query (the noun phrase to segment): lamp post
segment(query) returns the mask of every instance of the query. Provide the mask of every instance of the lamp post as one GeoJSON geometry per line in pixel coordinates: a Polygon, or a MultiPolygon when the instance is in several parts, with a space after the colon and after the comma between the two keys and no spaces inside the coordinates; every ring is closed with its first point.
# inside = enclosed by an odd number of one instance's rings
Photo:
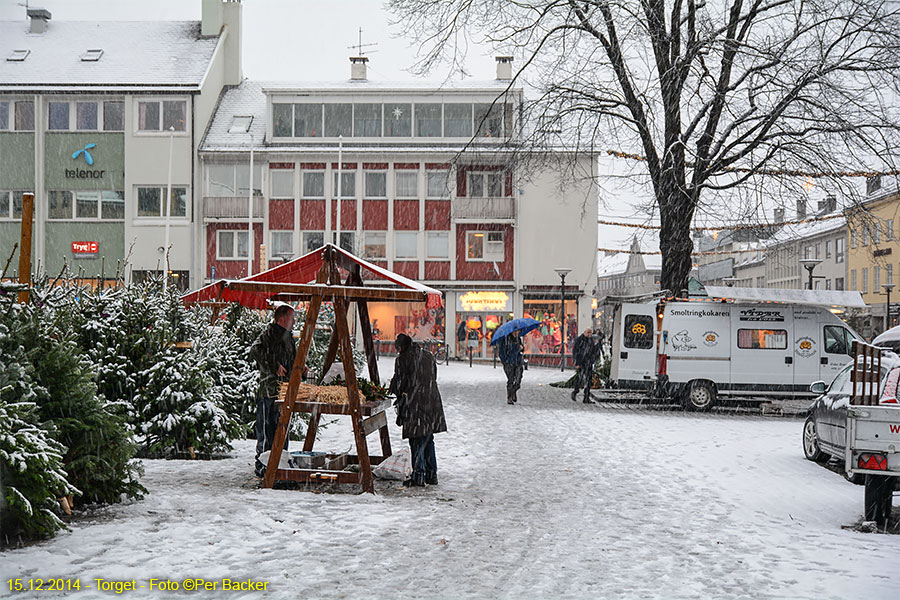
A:
{"type": "Polygon", "coordinates": [[[169,266],[170,224],[170,217],[172,198],[171,194],[172,186],[172,166],[173,158],[174,126],[170,126],[169,130],[170,136],[167,184],[165,203],[165,231],[164,254],[163,291],[164,296],[167,292],[167,285],[169,277],[169,266]]]}
{"type": "Polygon", "coordinates": [[[561,278],[561,310],[560,314],[561,324],[561,330],[560,363],[561,371],[564,371],[564,355],[566,338],[565,325],[566,321],[565,308],[565,276],[573,269],[567,268],[556,268],[555,271],[561,278]]]}
{"type": "Polygon", "coordinates": [[[799,259],[800,264],[808,271],[808,280],[807,289],[812,290],[813,288],[813,279],[814,281],[813,271],[816,266],[822,262],[821,259],[809,258],[799,259]]]}
{"type": "Polygon", "coordinates": [[[893,289],[895,284],[891,283],[886,283],[881,285],[885,291],[886,295],[886,310],[884,322],[884,330],[887,331],[890,327],[891,319],[890,310],[891,309],[890,298],[891,290],[893,289]]]}

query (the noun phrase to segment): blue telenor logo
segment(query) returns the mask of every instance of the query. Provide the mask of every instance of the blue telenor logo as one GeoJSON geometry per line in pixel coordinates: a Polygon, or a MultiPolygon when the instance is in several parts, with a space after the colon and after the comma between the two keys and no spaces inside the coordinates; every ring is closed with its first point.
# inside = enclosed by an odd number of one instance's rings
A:
{"type": "Polygon", "coordinates": [[[94,161],[89,149],[96,147],[96,143],[87,143],[83,148],[78,150],[72,154],[72,159],[77,159],[82,154],[87,165],[93,165],[94,161]]]}

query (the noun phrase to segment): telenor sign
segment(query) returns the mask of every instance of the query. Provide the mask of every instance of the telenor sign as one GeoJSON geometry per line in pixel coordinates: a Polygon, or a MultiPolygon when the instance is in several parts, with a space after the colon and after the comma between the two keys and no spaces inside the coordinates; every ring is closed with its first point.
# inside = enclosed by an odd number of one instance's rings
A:
{"type": "Polygon", "coordinates": [[[72,253],[79,254],[97,254],[99,251],[99,245],[97,241],[78,241],[71,243],[72,253]]]}

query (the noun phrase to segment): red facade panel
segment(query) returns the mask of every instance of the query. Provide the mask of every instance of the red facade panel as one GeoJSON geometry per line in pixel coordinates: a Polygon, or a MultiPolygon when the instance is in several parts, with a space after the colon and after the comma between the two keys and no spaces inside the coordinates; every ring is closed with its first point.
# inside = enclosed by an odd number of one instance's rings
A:
{"type": "MultiPolygon", "coordinates": [[[[356,230],[356,200],[345,200],[341,200],[341,228],[343,231],[356,230]]],[[[333,200],[331,208],[331,221],[333,230],[337,228],[337,202],[333,200]]]]}
{"type": "Polygon", "coordinates": [[[419,169],[419,163],[394,163],[394,170],[415,170],[419,169]]]}
{"type": "Polygon", "coordinates": [[[275,230],[294,230],[294,200],[270,200],[269,205],[269,228],[275,230]]]}
{"type": "Polygon", "coordinates": [[[363,162],[363,169],[368,170],[388,170],[388,163],[384,162],[374,163],[369,163],[363,162]]]}
{"type": "Polygon", "coordinates": [[[419,200],[394,200],[394,221],[393,225],[395,230],[419,230],[419,200]]]}
{"type": "Polygon", "coordinates": [[[425,230],[440,230],[445,231],[450,229],[451,218],[450,211],[450,202],[445,200],[426,200],[425,205],[424,222],[425,230]]]}
{"type": "Polygon", "coordinates": [[[300,226],[302,230],[320,231],[325,229],[325,200],[300,200],[300,226]]]}
{"type": "Polygon", "coordinates": [[[425,280],[440,280],[445,281],[450,279],[450,263],[447,261],[426,261],[424,277],[425,280]]]}
{"type": "MultiPolygon", "coordinates": [[[[366,269],[361,270],[362,279],[367,280],[373,280],[378,279],[378,276],[372,273],[366,269]]],[[[388,265],[386,261],[380,261],[368,260],[373,264],[388,270],[388,265]]]]}
{"type": "Polygon", "coordinates": [[[388,229],[388,200],[363,200],[363,229],[370,231],[384,231],[388,229]]]}
{"type": "MultiPolygon", "coordinates": [[[[239,223],[214,223],[206,226],[207,238],[206,250],[207,254],[207,272],[203,277],[212,277],[212,267],[215,267],[215,279],[239,279],[247,276],[247,259],[235,260],[217,260],[217,231],[224,230],[246,230],[248,225],[239,223]]],[[[254,250],[253,273],[259,272],[259,247],[263,242],[263,229],[262,224],[254,224],[254,250]]]]}
{"type": "Polygon", "coordinates": [[[418,268],[418,261],[394,261],[392,270],[396,273],[408,278],[415,280],[419,279],[418,268]]]}
{"type": "Polygon", "coordinates": [[[513,280],[513,264],[514,230],[511,225],[499,224],[473,224],[471,225],[458,225],[457,229],[456,250],[457,254],[456,275],[456,280],[513,280]],[[467,261],[466,236],[467,231],[504,231],[504,259],[500,261],[467,261]],[[496,263],[497,269],[493,268],[496,263]]]}
{"type": "MultiPolygon", "coordinates": [[[[348,163],[344,162],[343,164],[342,170],[357,170],[357,163],[348,163]]],[[[338,163],[333,161],[332,166],[333,171],[338,169],[338,163]]]]}

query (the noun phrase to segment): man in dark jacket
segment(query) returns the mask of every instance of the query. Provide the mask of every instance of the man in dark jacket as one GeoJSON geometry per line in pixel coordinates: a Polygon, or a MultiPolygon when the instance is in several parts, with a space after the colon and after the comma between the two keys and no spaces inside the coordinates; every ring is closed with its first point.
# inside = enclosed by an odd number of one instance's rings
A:
{"type": "Polygon", "coordinates": [[[281,382],[289,379],[296,353],[292,332],[295,319],[295,311],[290,305],[282,304],[277,307],[274,314],[274,319],[252,344],[249,355],[252,360],[256,362],[260,372],[260,383],[257,395],[257,406],[255,432],[257,441],[255,471],[258,476],[263,476],[266,466],[258,460],[263,452],[271,450],[280,412],[275,407],[275,402],[278,398],[281,382]]]}
{"type": "Polygon", "coordinates": [[[583,386],[584,388],[584,397],[583,402],[588,404],[591,403],[590,396],[590,392],[593,376],[593,366],[600,354],[601,350],[601,346],[598,340],[594,339],[592,330],[588,327],[575,341],[573,348],[573,357],[577,368],[576,376],[575,387],[571,395],[572,401],[576,400],[578,393],[583,386]]]}
{"type": "Polygon", "coordinates": [[[437,468],[433,435],[447,430],[441,399],[436,380],[437,371],[435,358],[405,334],[398,334],[395,343],[398,354],[395,363],[395,372],[390,384],[390,390],[397,398],[398,417],[397,424],[402,426],[402,439],[409,439],[413,470],[411,477],[402,483],[405,487],[437,485],[437,468]]]}
{"type": "Polygon", "coordinates": [[[502,338],[499,342],[499,348],[498,353],[507,377],[507,400],[508,404],[515,404],[517,400],[516,394],[521,385],[524,367],[524,363],[523,356],[524,346],[518,331],[515,331],[502,338]]]}

